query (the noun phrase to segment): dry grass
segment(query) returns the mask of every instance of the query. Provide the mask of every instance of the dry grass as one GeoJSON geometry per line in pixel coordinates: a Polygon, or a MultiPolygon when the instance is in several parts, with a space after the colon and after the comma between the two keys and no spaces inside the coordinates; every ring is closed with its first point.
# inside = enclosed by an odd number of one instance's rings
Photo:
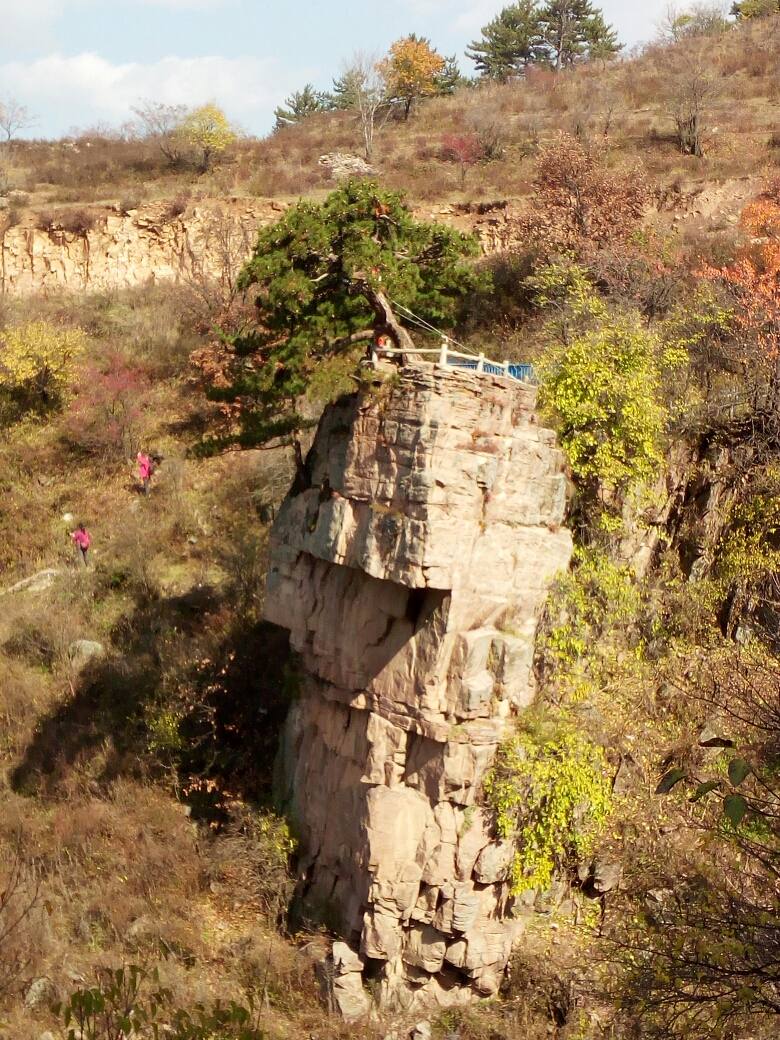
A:
{"type": "MultiPolygon", "coordinates": [[[[35,902],[11,940],[0,942],[0,1002],[6,1037],[23,1039],[55,1026],[47,1005],[25,1009],[23,999],[32,981],[45,975],[53,984],[49,1000],[93,979],[99,967],[135,963],[157,964],[182,1007],[216,999],[243,999],[262,982],[267,992],[268,1029],[290,1036],[286,1023],[293,1007],[316,1023],[321,1019],[310,955],[279,938],[274,929],[280,908],[263,895],[273,877],[274,898],[283,897],[287,879],[259,866],[263,831],[247,844],[256,810],[240,800],[230,812],[184,792],[202,782],[219,796],[229,783],[257,802],[266,797],[283,702],[268,705],[269,726],[258,732],[256,660],[236,650],[243,643],[261,655],[270,637],[256,625],[261,599],[264,533],[289,479],[289,461],[259,452],[196,463],[185,456],[195,435],[187,357],[198,335],[190,297],[151,291],[102,297],[21,301],[4,307],[3,320],[26,320],[32,313],[87,328],[94,362],[116,351],[148,371],[155,387],[145,408],[144,443],[164,457],[150,500],[144,500],[129,460],[75,451],[67,433],[67,412],[4,430],[0,455],[5,474],[2,495],[3,586],[49,565],[63,573],[48,591],[0,597],[0,877],[10,876],[20,835],[22,888],[35,902]],[[93,571],[78,572],[66,532],[82,517],[93,535],[93,571]],[[76,639],[96,639],[105,646],[106,656],[77,674],[68,650],[76,639]],[[180,739],[175,730],[183,710],[196,704],[202,709],[193,730],[180,739]],[[220,828],[239,811],[243,825],[220,828]],[[247,747],[261,751],[260,764],[251,763],[247,747]]],[[[279,671],[285,655],[274,645],[279,671]]]]}
{"type": "MultiPolygon", "coordinates": [[[[526,195],[532,179],[534,155],[540,143],[562,130],[607,146],[615,162],[627,155],[641,158],[647,169],[664,184],[677,178],[718,180],[758,173],[775,159],[768,145],[779,130],[775,106],[780,95],[780,74],[776,63],[780,17],[747,22],[717,37],[684,40],[673,47],[650,46],[642,53],[606,66],[584,66],[560,77],[544,71],[532,72],[526,81],[501,85],[487,81],[448,98],[430,100],[416,108],[410,121],[391,120],[377,133],[375,163],[385,185],[404,189],[417,202],[526,195]],[[700,61],[711,87],[704,114],[706,155],[703,161],[680,155],[674,140],[674,84],[700,61]],[[459,167],[447,159],[441,138],[448,134],[488,135],[499,142],[500,159],[475,165],[462,186],[459,167]]],[[[13,178],[35,208],[61,206],[66,220],[84,224],[78,206],[109,203],[123,212],[153,198],[224,196],[294,197],[321,193],[333,185],[327,171],[317,165],[319,155],[333,151],[361,152],[359,127],[348,112],[318,114],[261,140],[245,139],[232,146],[218,166],[207,174],[172,170],[154,143],[96,134],[58,142],[37,141],[19,144],[13,178]]],[[[53,223],[63,219],[56,209],[47,216],[53,223]]]]}

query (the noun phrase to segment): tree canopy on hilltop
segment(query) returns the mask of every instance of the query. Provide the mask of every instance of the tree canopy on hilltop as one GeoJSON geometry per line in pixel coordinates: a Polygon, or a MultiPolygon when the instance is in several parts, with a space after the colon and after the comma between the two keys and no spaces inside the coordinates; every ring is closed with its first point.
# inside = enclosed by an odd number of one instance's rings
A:
{"type": "Polygon", "coordinates": [[[742,2],[735,2],[731,9],[731,13],[739,19],[746,18],[761,18],[776,14],[780,12],[780,0],[742,0],[742,2]]]}
{"type": "Polygon", "coordinates": [[[544,50],[539,32],[539,15],[536,0],[521,0],[503,9],[495,18],[482,29],[482,39],[471,43],[467,56],[474,61],[481,75],[501,81],[524,75],[527,65],[543,59],[544,50]]]}
{"type": "Polygon", "coordinates": [[[387,58],[382,62],[386,80],[389,100],[403,103],[404,117],[408,119],[413,104],[422,98],[448,92],[453,82],[457,82],[459,75],[454,57],[445,59],[431,45],[429,40],[412,34],[393,42],[387,58]]]}
{"type": "Polygon", "coordinates": [[[605,59],[613,57],[621,48],[614,29],[605,22],[602,12],[588,0],[550,0],[541,6],[537,0],[520,0],[504,8],[482,31],[482,39],[472,42],[468,56],[474,60],[481,75],[503,81],[524,74],[528,65],[534,64],[558,70],[570,67],[582,60],[605,59]]]}
{"type": "Polygon", "coordinates": [[[326,93],[316,91],[313,85],[309,83],[300,91],[295,91],[285,100],[284,105],[276,108],[274,113],[276,121],[274,129],[279,129],[297,123],[311,115],[331,110],[335,105],[333,98],[326,93]]]}

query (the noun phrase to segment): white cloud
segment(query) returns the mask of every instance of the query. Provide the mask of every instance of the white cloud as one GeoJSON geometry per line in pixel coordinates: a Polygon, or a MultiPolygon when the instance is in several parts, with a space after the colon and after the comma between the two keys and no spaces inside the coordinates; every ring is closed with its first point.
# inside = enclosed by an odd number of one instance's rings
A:
{"type": "Polygon", "coordinates": [[[276,59],[245,57],[232,60],[220,57],[188,58],[168,57],[151,64],[131,63],[113,64],[93,52],[70,57],[53,54],[28,63],[12,62],[0,65],[0,96],[9,94],[22,99],[31,110],[47,112],[46,124],[40,128],[45,134],[61,132],[62,128],[105,121],[116,124],[130,117],[130,108],[146,98],[170,104],[198,105],[213,97],[231,117],[256,132],[268,129],[271,113],[295,84],[304,80],[307,69],[283,70],[276,59]]]}
{"type": "Polygon", "coordinates": [[[2,44],[4,48],[24,46],[31,44],[44,44],[50,41],[49,26],[52,20],[61,12],[63,5],[62,0],[0,0],[0,26],[2,26],[2,44]]]}
{"type": "MultiPolygon", "coordinates": [[[[52,45],[51,26],[55,19],[97,0],[0,0],[0,45],[5,49],[13,47],[39,47],[52,45]]],[[[182,10],[187,9],[207,9],[222,5],[228,0],[109,0],[116,6],[130,7],[139,4],[182,10]]]]}

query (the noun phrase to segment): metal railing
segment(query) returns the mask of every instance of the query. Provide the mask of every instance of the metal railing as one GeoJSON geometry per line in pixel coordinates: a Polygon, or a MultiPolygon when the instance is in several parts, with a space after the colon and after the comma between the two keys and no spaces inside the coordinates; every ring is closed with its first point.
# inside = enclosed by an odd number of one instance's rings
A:
{"type": "MultiPolygon", "coordinates": [[[[486,359],[484,353],[473,355],[460,352],[451,349],[445,338],[440,349],[415,349],[414,354],[438,355],[438,364],[443,367],[447,367],[468,369],[480,374],[491,374],[530,383],[536,382],[532,365],[511,363],[507,360],[499,363],[486,359]]],[[[381,356],[401,356],[412,352],[393,347],[373,347],[371,357],[375,364],[381,356]]]]}

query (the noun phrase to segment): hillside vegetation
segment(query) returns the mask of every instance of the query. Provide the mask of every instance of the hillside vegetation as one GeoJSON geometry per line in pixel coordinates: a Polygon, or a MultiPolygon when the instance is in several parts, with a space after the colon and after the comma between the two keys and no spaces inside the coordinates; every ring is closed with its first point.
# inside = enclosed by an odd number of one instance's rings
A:
{"type": "MultiPolygon", "coordinates": [[[[684,37],[672,46],[652,45],[639,55],[603,65],[600,61],[576,66],[562,76],[546,70],[529,68],[525,79],[503,83],[486,79],[475,88],[463,87],[450,96],[421,100],[408,119],[392,118],[376,133],[374,161],[386,187],[405,189],[412,200],[441,201],[522,197],[531,190],[537,147],[560,129],[607,148],[612,161],[638,157],[662,189],[684,189],[689,184],[757,174],[775,163],[778,133],[776,106],[780,91],[780,72],[776,62],[779,22],[773,17],[742,22],[738,28],[709,36],[684,37]],[[680,153],[677,118],[692,90],[701,94],[704,163],[680,153]],[[459,162],[443,138],[475,137],[483,152],[474,156],[463,184],[459,162]]],[[[353,112],[338,110],[311,115],[260,140],[237,138],[207,173],[172,167],[155,137],[126,139],[122,134],[97,130],[57,142],[18,141],[11,179],[12,208],[118,204],[130,210],[151,197],[182,200],[207,195],[290,197],[326,190],[330,185],[330,171],[318,165],[319,155],[341,151],[362,155],[362,134],[353,112]]]]}
{"type": "MultiPolygon", "coordinates": [[[[0,229],[21,220],[84,229],[103,207],[135,210],[144,200],[165,199],[181,213],[199,197],[252,195],[308,200],[287,210],[280,228],[333,235],[352,219],[375,223],[400,204],[401,189],[425,221],[511,199],[512,249],[470,262],[468,277],[454,263],[477,251],[465,236],[424,227],[406,210],[398,220],[410,241],[446,242],[447,307],[369,234],[374,275],[397,278],[414,306],[451,323],[460,342],[536,365],[543,416],[557,431],[570,463],[575,564],[554,586],[536,644],[540,702],[500,761],[489,793],[508,833],[534,834],[535,855],[517,861],[515,882],[533,877],[539,912],[498,999],[433,1019],[436,1038],[773,1037],[779,1020],[778,623],[780,236],[779,18],[772,15],[704,36],[690,35],[616,61],[598,61],[422,99],[376,132],[373,181],[352,181],[337,194],[319,155],[362,148],[353,112],[318,111],[262,140],[230,139],[213,162],[174,168],[154,140],[91,132],[71,140],[16,142],[0,229]],[[598,803],[600,861],[619,866],[619,882],[595,891],[577,869],[578,835],[550,807],[580,805],[585,795],[598,803]],[[536,762],[554,796],[527,805],[527,762],[536,762]],[[355,219],[352,203],[373,200],[355,219]]],[[[183,1037],[384,1037],[388,1023],[346,1027],[319,1002],[314,965],[328,944],[327,932],[289,934],[294,839],[272,809],[272,773],[279,729],[297,686],[285,634],[262,621],[267,534],[323,403],[353,385],[361,346],[341,351],[333,342],[362,329],[372,308],[345,296],[368,252],[346,255],[324,309],[293,310],[283,247],[267,230],[241,284],[263,301],[172,285],[99,295],[0,298],[0,759],[0,1029],[13,1040],[61,1031],[66,1004],[77,1014],[88,989],[151,1014],[154,1000],[183,1037]],[[80,571],[69,535],[83,521],[92,535],[91,568],[80,571]],[[140,449],[159,461],[148,499],[136,475],[140,449]],[[148,973],[138,994],[131,977],[105,974],[134,964],[148,973]],[[235,451],[246,427],[256,433],[251,450],[235,451]],[[15,583],[52,570],[29,589],[15,583]]]]}

